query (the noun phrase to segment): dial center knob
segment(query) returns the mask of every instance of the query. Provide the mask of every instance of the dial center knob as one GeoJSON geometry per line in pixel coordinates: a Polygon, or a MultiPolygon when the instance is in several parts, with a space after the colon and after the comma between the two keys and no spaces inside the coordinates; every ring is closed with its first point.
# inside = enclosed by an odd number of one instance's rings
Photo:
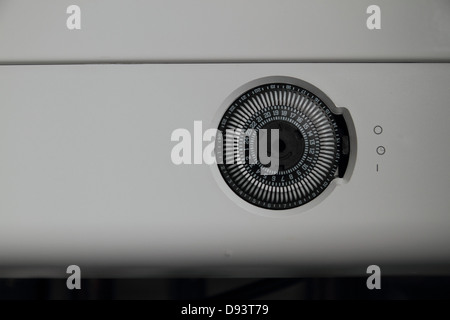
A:
{"type": "Polygon", "coordinates": [[[269,151],[271,156],[271,152],[276,152],[279,160],[279,171],[290,169],[296,165],[300,161],[303,156],[305,147],[304,139],[299,129],[295,125],[283,120],[274,120],[261,127],[260,135],[269,135],[266,139],[261,140],[272,141],[271,133],[275,130],[277,130],[279,135],[278,144],[278,151],[274,149],[272,145],[269,151]]]}

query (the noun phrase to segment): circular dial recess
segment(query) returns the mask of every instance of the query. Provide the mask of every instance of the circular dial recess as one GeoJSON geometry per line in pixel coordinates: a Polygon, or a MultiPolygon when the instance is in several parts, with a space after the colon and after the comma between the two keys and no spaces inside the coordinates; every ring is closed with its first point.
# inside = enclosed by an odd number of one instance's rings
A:
{"type": "Polygon", "coordinates": [[[220,160],[218,165],[220,173],[230,188],[243,199],[252,204],[263,208],[279,210],[301,206],[318,197],[338,174],[343,155],[342,140],[345,124],[315,93],[296,85],[284,83],[269,83],[252,88],[239,96],[228,108],[222,118],[218,129],[221,134],[216,146],[216,157],[220,160]],[[275,158],[279,159],[275,162],[267,160],[275,158]]]}

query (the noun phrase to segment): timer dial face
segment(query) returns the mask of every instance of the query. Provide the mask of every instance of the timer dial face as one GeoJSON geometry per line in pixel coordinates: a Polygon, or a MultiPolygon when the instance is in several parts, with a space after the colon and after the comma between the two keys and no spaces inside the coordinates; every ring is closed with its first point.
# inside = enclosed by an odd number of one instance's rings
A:
{"type": "Polygon", "coordinates": [[[319,196],[337,175],[342,152],[340,122],[336,120],[336,116],[326,104],[313,92],[299,86],[285,83],[269,83],[252,88],[239,96],[227,109],[220,122],[218,129],[223,136],[216,146],[216,157],[221,160],[218,165],[221,174],[227,184],[239,197],[252,204],[259,207],[276,210],[288,209],[304,205],[319,196]],[[278,160],[274,166],[260,158],[262,142],[266,142],[266,156],[277,156],[278,160]]]}

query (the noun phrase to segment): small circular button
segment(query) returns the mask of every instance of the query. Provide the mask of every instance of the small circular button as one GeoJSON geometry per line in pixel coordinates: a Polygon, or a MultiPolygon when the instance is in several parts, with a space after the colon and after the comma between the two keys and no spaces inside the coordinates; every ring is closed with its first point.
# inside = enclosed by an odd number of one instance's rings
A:
{"type": "Polygon", "coordinates": [[[377,147],[376,151],[378,155],[384,155],[386,150],[385,151],[385,147],[381,146],[380,146],[378,147],[377,147]]]}
{"type": "Polygon", "coordinates": [[[378,126],[375,126],[373,130],[375,134],[379,135],[383,132],[383,128],[381,126],[377,125],[378,126]]]}

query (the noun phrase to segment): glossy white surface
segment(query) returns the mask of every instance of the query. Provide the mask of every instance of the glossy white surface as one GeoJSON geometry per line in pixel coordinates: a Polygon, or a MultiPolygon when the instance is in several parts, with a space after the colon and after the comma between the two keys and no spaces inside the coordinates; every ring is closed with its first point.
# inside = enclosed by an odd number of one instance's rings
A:
{"type": "Polygon", "coordinates": [[[146,274],[242,275],[246,276],[364,274],[368,265],[377,263],[385,274],[403,274],[418,273],[448,274],[450,263],[450,172],[448,168],[450,161],[450,106],[450,64],[267,64],[0,66],[0,275],[5,276],[40,275],[65,276],[65,269],[70,263],[81,266],[84,273],[96,276],[146,274]],[[170,161],[171,133],[176,128],[192,129],[194,120],[212,123],[218,109],[230,92],[251,80],[272,75],[292,76],[308,81],[326,93],[338,107],[346,107],[352,115],[358,139],[358,153],[353,174],[349,182],[336,187],[326,199],[310,210],[286,217],[272,218],[251,213],[234,203],[221,190],[207,165],[175,166],[170,161]],[[383,156],[377,155],[376,148],[381,145],[387,149],[383,156]],[[384,127],[381,135],[374,134],[373,129],[377,125],[384,127]]]}
{"type": "Polygon", "coordinates": [[[450,0],[379,0],[375,2],[370,0],[277,0],[221,0],[217,1],[201,0],[95,0],[41,0],[37,1],[17,0],[0,0],[0,63],[69,63],[104,62],[249,62],[369,61],[450,61],[450,0]],[[66,28],[67,6],[77,4],[81,9],[81,30],[71,31],[66,28]],[[381,10],[381,30],[369,31],[366,26],[367,8],[375,3],[381,10]]]}

